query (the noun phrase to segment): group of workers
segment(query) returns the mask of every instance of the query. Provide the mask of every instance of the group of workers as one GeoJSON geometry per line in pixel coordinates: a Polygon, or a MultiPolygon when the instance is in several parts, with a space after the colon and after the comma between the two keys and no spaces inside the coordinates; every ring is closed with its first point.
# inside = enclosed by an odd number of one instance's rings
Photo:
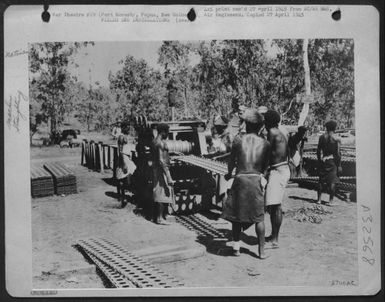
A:
{"type": "MultiPolygon", "coordinates": [[[[281,205],[284,197],[285,189],[291,174],[296,173],[303,150],[303,145],[306,139],[306,127],[299,127],[297,132],[291,136],[280,125],[280,114],[276,111],[261,107],[256,109],[240,107],[235,121],[238,125],[236,133],[231,133],[231,123],[223,117],[216,118],[212,132],[212,140],[208,142],[208,152],[214,153],[221,152],[229,152],[228,169],[225,179],[233,183],[223,204],[222,217],[232,223],[232,230],[234,255],[240,255],[240,240],[241,232],[254,224],[258,242],[258,255],[260,259],[266,259],[265,246],[265,240],[273,248],[279,248],[278,239],[283,216],[281,205]],[[272,232],[270,236],[265,237],[265,225],[264,220],[265,212],[269,212],[272,232]]],[[[151,145],[153,180],[153,221],[158,224],[166,224],[167,205],[175,202],[173,188],[174,182],[170,173],[170,161],[167,143],[169,132],[169,125],[161,123],[157,127],[157,134],[151,145]]],[[[336,128],[336,122],[330,121],[325,124],[327,132],[319,138],[317,153],[320,178],[317,203],[321,203],[321,195],[325,185],[329,190],[330,197],[329,202],[333,202],[335,184],[339,182],[338,175],[341,171],[341,159],[338,139],[333,135],[336,128]]],[[[119,162],[123,167],[127,165],[123,159],[119,162]]],[[[121,176],[128,172],[123,168],[121,176]]],[[[126,143],[123,139],[122,146],[126,143]]]]}

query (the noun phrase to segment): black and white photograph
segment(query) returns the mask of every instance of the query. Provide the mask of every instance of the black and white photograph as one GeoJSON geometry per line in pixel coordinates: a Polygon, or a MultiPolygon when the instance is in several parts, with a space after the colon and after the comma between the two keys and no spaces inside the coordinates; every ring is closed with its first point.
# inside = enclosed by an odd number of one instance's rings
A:
{"type": "Polygon", "coordinates": [[[282,40],[236,40],[121,42],[60,42],[31,44],[29,50],[29,87],[30,106],[33,286],[37,288],[193,287],[216,286],[300,285],[325,286],[336,280],[347,280],[352,284],[358,284],[357,252],[355,141],[354,44],[353,39],[286,39],[282,40]]]}
{"type": "MultiPolygon", "coordinates": [[[[117,15],[109,6],[102,8],[81,6],[75,9],[65,6],[51,9],[52,22],[40,27],[31,19],[34,35],[26,35],[24,47],[11,36],[5,46],[6,68],[4,120],[6,151],[6,197],[7,289],[16,293],[18,276],[23,282],[21,296],[123,295],[284,295],[375,294],[379,278],[379,189],[379,144],[365,136],[370,126],[376,134],[379,79],[376,75],[373,53],[362,54],[370,45],[358,27],[347,27],[354,19],[348,19],[337,32],[330,34],[339,24],[334,19],[307,21],[311,13],[323,16],[333,10],[329,7],[243,6],[196,7],[197,22],[179,12],[183,7],[171,7],[168,15],[163,8],[134,6],[132,15],[125,6],[117,15]],[[257,26],[266,17],[277,19],[277,29],[257,26]],[[292,31],[297,23],[310,24],[308,29],[292,31]],[[284,34],[276,34],[282,27],[286,15],[288,27],[284,34]],[[242,18],[254,18],[255,32],[242,18]],[[211,22],[210,34],[197,33],[211,22]],[[85,24],[82,32],[76,32],[81,20],[85,24]],[[192,35],[183,37],[184,30],[191,30],[192,35]],[[58,28],[66,28],[64,33],[56,34],[58,28]],[[222,21],[210,21],[213,15],[222,21]],[[122,33],[127,26],[132,32],[122,33]],[[94,25],[96,30],[85,34],[94,25]]],[[[15,16],[23,14],[14,10],[8,15],[9,25],[15,16]]]]}

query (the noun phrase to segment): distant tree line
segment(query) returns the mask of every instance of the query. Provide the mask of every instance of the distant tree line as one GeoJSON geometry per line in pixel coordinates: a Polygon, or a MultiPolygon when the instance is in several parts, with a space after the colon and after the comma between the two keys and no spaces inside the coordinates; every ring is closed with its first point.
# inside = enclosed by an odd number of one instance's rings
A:
{"type": "MultiPolygon", "coordinates": [[[[128,54],[120,63],[121,67],[117,72],[108,74],[109,87],[103,87],[98,84],[90,85],[78,81],[68,70],[69,63],[78,49],[93,43],[50,43],[32,44],[30,51],[30,102],[31,138],[41,122],[49,122],[51,134],[59,129],[65,117],[75,113],[79,121],[86,125],[88,130],[95,128],[99,130],[107,129],[118,119],[128,120],[133,114],[144,114],[151,120],[166,120],[170,118],[170,101],[176,109],[176,118],[181,119],[197,118],[210,119],[216,114],[229,115],[235,103],[250,106],[258,106],[263,105],[281,112],[284,124],[296,124],[302,105],[297,99],[297,95],[304,93],[303,40],[214,40],[183,43],[176,41],[164,41],[158,51],[158,63],[163,67],[158,70],[151,67],[143,60],[139,60],[128,54]]],[[[308,53],[311,77],[311,88],[315,98],[305,124],[311,127],[323,124],[326,119],[337,119],[341,127],[354,127],[354,47],[352,39],[314,39],[309,41],[308,53]]]]}

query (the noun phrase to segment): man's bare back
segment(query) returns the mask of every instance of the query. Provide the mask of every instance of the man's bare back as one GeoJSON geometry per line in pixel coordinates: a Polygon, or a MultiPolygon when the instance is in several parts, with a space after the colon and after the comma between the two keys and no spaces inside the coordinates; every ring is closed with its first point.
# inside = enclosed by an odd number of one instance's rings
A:
{"type": "Polygon", "coordinates": [[[272,166],[283,162],[287,162],[288,156],[288,141],[286,136],[277,128],[271,128],[268,132],[267,138],[270,143],[271,147],[270,164],[272,166]]]}
{"type": "Polygon", "coordinates": [[[234,142],[234,146],[230,160],[234,160],[234,164],[236,165],[237,169],[237,174],[244,173],[263,173],[266,169],[268,165],[269,157],[270,146],[269,142],[258,136],[255,134],[251,133],[242,136],[242,138],[237,138],[234,142]]]}

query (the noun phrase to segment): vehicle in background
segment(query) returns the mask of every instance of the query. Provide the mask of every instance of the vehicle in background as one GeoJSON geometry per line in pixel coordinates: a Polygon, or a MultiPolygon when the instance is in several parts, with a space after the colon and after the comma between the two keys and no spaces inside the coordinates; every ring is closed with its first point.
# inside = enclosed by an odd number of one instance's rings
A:
{"type": "Polygon", "coordinates": [[[62,131],[61,136],[60,142],[59,144],[61,148],[70,147],[77,147],[81,145],[82,141],[85,137],[80,134],[80,130],[76,129],[66,129],[62,131]]]}
{"type": "Polygon", "coordinates": [[[336,137],[340,139],[342,145],[354,145],[355,143],[355,129],[340,129],[335,131],[336,137]]]}

